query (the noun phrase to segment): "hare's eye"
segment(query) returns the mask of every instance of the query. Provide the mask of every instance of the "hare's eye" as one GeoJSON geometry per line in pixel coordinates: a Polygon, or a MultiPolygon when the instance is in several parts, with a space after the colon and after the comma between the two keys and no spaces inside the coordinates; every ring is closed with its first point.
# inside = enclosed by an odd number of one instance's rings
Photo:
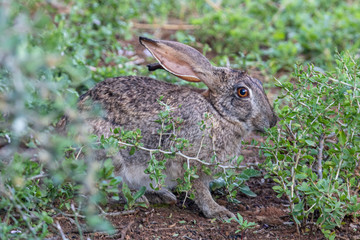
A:
{"type": "Polygon", "coordinates": [[[249,90],[247,88],[243,87],[239,87],[237,90],[237,92],[238,96],[242,98],[250,96],[249,95],[249,90]]]}

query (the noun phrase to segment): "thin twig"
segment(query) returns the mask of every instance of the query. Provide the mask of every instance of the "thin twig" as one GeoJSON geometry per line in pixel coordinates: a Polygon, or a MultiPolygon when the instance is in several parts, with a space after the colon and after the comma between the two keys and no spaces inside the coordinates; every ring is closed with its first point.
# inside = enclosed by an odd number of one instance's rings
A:
{"type": "Polygon", "coordinates": [[[56,221],[56,226],[60,233],[62,240],[68,240],[65,235],[58,221],[56,221]]]}
{"type": "Polygon", "coordinates": [[[292,178],[291,193],[291,199],[295,198],[294,197],[295,182],[295,178],[296,174],[295,175],[295,170],[297,167],[299,162],[301,151],[302,150],[299,150],[296,155],[295,165],[293,166],[292,171],[292,178]]]}
{"type": "Polygon", "coordinates": [[[352,86],[352,85],[342,81],[329,77],[329,80],[337,82],[347,86],[353,87],[354,88],[354,86],[352,86]]]}
{"type": "Polygon", "coordinates": [[[284,88],[287,92],[293,99],[296,102],[304,106],[310,110],[311,110],[311,108],[302,102],[298,100],[298,98],[293,95],[292,91],[291,91],[287,88],[276,78],[274,78],[281,86],[281,88],[284,88]]]}
{"type": "MultiPolygon", "coordinates": [[[[291,193],[291,197],[290,202],[291,210],[293,213],[294,205],[294,200],[293,202],[294,196],[295,183],[295,179],[296,173],[295,175],[295,170],[297,167],[299,162],[301,151],[302,150],[299,150],[296,156],[296,161],[294,167],[292,169],[292,178],[291,193]]],[[[298,234],[300,235],[300,232],[298,224],[296,222],[296,229],[298,234]]],[[[293,216],[294,218],[297,216],[293,216]]],[[[294,147],[296,147],[295,145],[294,147]]]]}
{"type": "MultiPolygon", "coordinates": [[[[309,124],[311,125],[316,121],[321,114],[322,113],[318,113],[317,117],[309,124]]],[[[323,110],[325,111],[329,109],[335,102],[336,101],[332,102],[333,103],[329,104],[329,106],[328,106],[323,110]]]]}
{"type": "Polygon", "coordinates": [[[200,146],[197,154],[196,156],[198,159],[203,145],[203,141],[205,137],[203,134],[201,141],[200,142],[200,146]]]}
{"type": "Polygon", "coordinates": [[[206,4],[207,2],[214,10],[218,11],[222,9],[220,5],[221,4],[217,4],[210,0],[206,0],[206,4]]]}
{"type": "MultiPolygon", "coordinates": [[[[290,209],[292,213],[294,210],[294,206],[293,202],[291,198],[292,197],[288,195],[290,194],[286,194],[287,197],[290,203],[290,209]]],[[[287,191],[287,187],[285,182],[282,176],[279,176],[280,180],[281,180],[282,186],[284,191],[287,191]]],[[[300,230],[298,225],[296,221],[295,220],[295,219],[294,220],[295,225],[298,235],[300,235],[300,230]]],[[[295,217],[294,215],[293,217],[294,219],[295,217]]]]}
{"type": "MultiPolygon", "coordinates": [[[[188,191],[186,191],[186,194],[182,204],[183,208],[185,205],[186,200],[188,197],[188,191]]],[[[187,168],[189,169],[186,169],[190,171],[190,161],[191,160],[187,159],[187,168]]],[[[191,177],[189,173],[188,177],[188,181],[191,182],[191,177]]]]}
{"type": "Polygon", "coordinates": [[[281,134],[281,130],[279,129],[277,129],[278,135],[276,146],[275,156],[274,154],[276,161],[276,165],[280,164],[279,163],[278,155],[279,149],[279,145],[281,134]]]}
{"type": "Polygon", "coordinates": [[[318,155],[317,158],[318,162],[318,166],[317,170],[320,181],[323,177],[322,165],[323,155],[323,150],[324,146],[325,134],[322,133],[320,136],[319,145],[318,155]]]}
{"type": "Polygon", "coordinates": [[[159,149],[161,147],[161,143],[163,134],[164,126],[165,123],[163,119],[161,122],[161,130],[159,134],[159,138],[158,147],[159,149]]]}
{"type": "Polygon", "coordinates": [[[83,147],[82,146],[77,154],[76,158],[74,159],[77,160],[79,158],[80,154],[82,151],[83,147]]]}
{"type": "Polygon", "coordinates": [[[114,212],[108,213],[105,212],[101,214],[99,215],[101,216],[111,217],[114,216],[127,215],[139,212],[136,210],[126,210],[128,211],[114,212]]]}
{"type": "Polygon", "coordinates": [[[75,220],[76,227],[77,227],[79,232],[80,238],[82,240],[83,240],[83,234],[80,224],[78,220],[78,213],[75,208],[74,204],[72,202],[71,207],[72,211],[74,212],[75,220]]]}
{"type": "MultiPolygon", "coordinates": [[[[115,212],[107,213],[103,211],[99,216],[109,217],[116,216],[132,214],[138,212],[135,210],[126,210],[128,211],[115,212]]],[[[60,212],[60,214],[66,217],[75,217],[75,215],[73,214],[69,214],[62,212],[60,212]]],[[[78,218],[82,218],[85,219],[86,217],[86,216],[78,214],[76,215],[78,218]]]]}
{"type": "Polygon", "coordinates": [[[36,179],[47,177],[50,175],[42,173],[37,175],[36,175],[29,178],[28,177],[27,181],[37,180],[36,179]]]}
{"type": "Polygon", "coordinates": [[[243,144],[242,146],[246,148],[253,148],[262,149],[273,150],[276,148],[272,147],[267,147],[261,146],[251,145],[247,145],[243,144]]]}
{"type": "Polygon", "coordinates": [[[33,218],[34,217],[28,209],[24,206],[22,202],[16,202],[17,199],[14,198],[10,187],[8,187],[8,193],[6,194],[17,210],[18,211],[22,218],[25,222],[28,228],[35,238],[36,234],[36,233],[34,229],[30,223],[29,221],[29,217],[31,218],[33,218]],[[25,209],[27,213],[29,213],[30,216],[28,217],[22,210],[21,208],[22,207],[25,209]],[[20,207],[19,205],[21,205],[21,207],[20,207]]]}
{"type": "Polygon", "coordinates": [[[340,171],[342,166],[343,160],[343,158],[341,158],[337,172],[335,178],[335,180],[337,180],[339,176],[340,171]]]}
{"type": "Polygon", "coordinates": [[[153,149],[147,148],[140,146],[136,146],[133,144],[126,143],[121,141],[118,141],[119,145],[121,145],[131,147],[135,147],[141,150],[147,151],[150,152],[159,152],[165,154],[170,154],[168,155],[174,154],[182,157],[186,159],[196,161],[204,165],[211,166],[217,166],[224,169],[240,169],[247,168],[247,166],[235,166],[229,165],[229,166],[211,163],[205,162],[200,159],[196,157],[191,157],[186,155],[179,151],[177,152],[166,151],[159,149],[153,149]]]}
{"type": "Polygon", "coordinates": [[[133,225],[135,221],[133,219],[121,232],[121,239],[120,237],[121,240],[125,239],[126,235],[126,233],[131,227],[133,225]]]}
{"type": "Polygon", "coordinates": [[[320,201],[324,196],[323,194],[309,209],[304,212],[306,213],[310,212],[311,209],[315,207],[318,203],[319,201],[320,203],[320,201]]]}
{"type": "MultiPolygon", "coordinates": [[[[75,217],[75,215],[73,214],[69,214],[62,212],[60,212],[60,214],[66,217],[75,217]]],[[[86,216],[78,214],[76,216],[79,218],[84,218],[85,220],[86,216]]]]}

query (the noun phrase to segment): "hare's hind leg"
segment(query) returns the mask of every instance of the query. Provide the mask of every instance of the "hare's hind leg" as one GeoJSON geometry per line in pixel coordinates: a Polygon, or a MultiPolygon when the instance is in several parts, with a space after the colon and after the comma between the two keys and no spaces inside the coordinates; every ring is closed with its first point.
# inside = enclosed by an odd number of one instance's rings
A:
{"type": "Polygon", "coordinates": [[[149,202],[153,204],[159,204],[163,203],[164,204],[172,204],[170,205],[176,204],[177,200],[176,196],[170,191],[166,189],[162,189],[158,191],[154,191],[150,190],[146,191],[145,195],[149,202]]]}
{"type": "MultiPolygon", "coordinates": [[[[173,193],[166,189],[161,189],[163,190],[155,191],[149,191],[147,190],[144,195],[137,199],[136,202],[141,202],[148,206],[151,204],[167,204],[172,205],[176,204],[177,200],[176,196],[173,193]]],[[[120,189],[119,194],[120,199],[118,202],[122,204],[126,204],[128,202],[127,201],[124,195],[120,189]]],[[[132,194],[135,194],[136,190],[131,190],[132,194]]],[[[121,189],[121,185],[119,188],[121,189]]]]}
{"type": "MultiPolygon", "coordinates": [[[[114,167],[119,169],[118,173],[122,178],[124,182],[128,185],[130,189],[139,189],[143,186],[146,186],[146,191],[143,197],[146,197],[149,203],[158,204],[162,203],[167,204],[175,204],[177,200],[175,195],[168,189],[164,188],[158,191],[156,191],[150,188],[150,184],[151,180],[150,181],[149,175],[144,173],[147,166],[141,163],[135,164],[135,160],[130,164],[124,161],[120,153],[119,155],[118,153],[116,162],[120,163],[114,167]]],[[[155,185],[155,182],[152,183],[155,185]]]]}

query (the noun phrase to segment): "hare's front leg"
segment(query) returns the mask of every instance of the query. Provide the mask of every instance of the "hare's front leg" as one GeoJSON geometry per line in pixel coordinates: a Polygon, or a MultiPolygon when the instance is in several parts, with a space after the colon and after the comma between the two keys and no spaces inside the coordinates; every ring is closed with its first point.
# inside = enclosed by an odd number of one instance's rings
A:
{"type": "Polygon", "coordinates": [[[203,182],[201,178],[194,180],[193,186],[195,193],[195,202],[207,218],[215,218],[225,220],[226,220],[236,216],[235,215],[224,207],[216,203],[213,199],[210,192],[209,187],[208,181],[204,181],[203,182]]]}

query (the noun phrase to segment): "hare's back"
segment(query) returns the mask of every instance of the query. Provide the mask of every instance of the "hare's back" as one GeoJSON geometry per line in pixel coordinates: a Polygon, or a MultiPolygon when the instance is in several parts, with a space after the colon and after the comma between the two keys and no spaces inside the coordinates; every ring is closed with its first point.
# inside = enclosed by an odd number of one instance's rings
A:
{"type": "Polygon", "coordinates": [[[159,100],[162,95],[163,101],[173,107],[174,114],[186,119],[198,115],[202,115],[202,112],[206,111],[206,101],[199,91],[191,88],[171,84],[146,77],[128,76],[130,77],[120,77],[107,79],[99,83],[93,88],[81,96],[78,106],[81,111],[90,110],[94,106],[100,105],[105,112],[103,118],[114,126],[129,126],[129,128],[134,128],[138,127],[145,122],[154,122],[158,117],[158,113],[165,108],[159,104],[159,100]],[[182,109],[177,109],[180,105],[182,109]]]}

